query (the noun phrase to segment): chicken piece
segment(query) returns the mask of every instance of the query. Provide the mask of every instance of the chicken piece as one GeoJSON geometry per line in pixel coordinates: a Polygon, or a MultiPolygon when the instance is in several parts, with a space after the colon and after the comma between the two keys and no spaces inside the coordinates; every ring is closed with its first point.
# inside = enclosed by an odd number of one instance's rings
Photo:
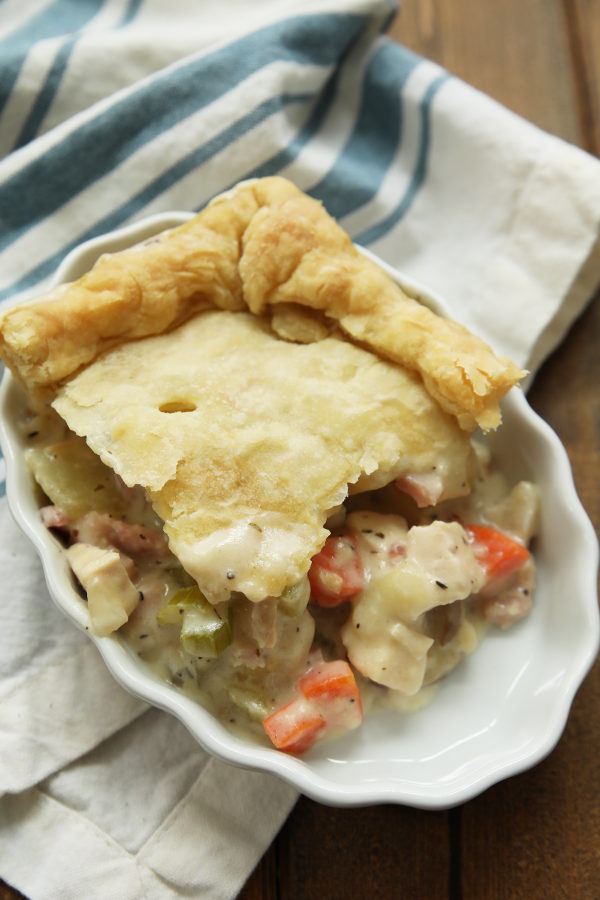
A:
{"type": "Polygon", "coordinates": [[[361,673],[375,682],[413,696],[422,686],[427,667],[428,653],[434,642],[433,637],[423,633],[423,614],[439,606],[453,604],[479,591],[485,579],[484,570],[479,564],[460,524],[437,521],[428,526],[416,526],[409,530],[406,542],[406,552],[394,568],[371,582],[356,599],[352,614],[342,628],[342,638],[351,662],[361,673]]]}
{"type": "Polygon", "coordinates": [[[139,592],[130,579],[117,550],[101,548],[85,543],[76,543],[67,549],[66,554],[72,570],[86,592],[92,633],[101,636],[105,636],[115,631],[128,621],[129,617],[139,603],[139,592]]]}

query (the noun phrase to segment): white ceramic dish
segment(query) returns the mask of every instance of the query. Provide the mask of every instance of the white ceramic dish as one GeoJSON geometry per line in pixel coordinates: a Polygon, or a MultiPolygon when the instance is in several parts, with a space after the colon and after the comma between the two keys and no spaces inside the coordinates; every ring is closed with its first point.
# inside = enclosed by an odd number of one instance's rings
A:
{"type": "MultiPolygon", "coordinates": [[[[300,759],[236,738],[199,705],[152,674],[119,637],[93,638],[111,673],[127,690],[179,718],[207,751],[231,763],[276,774],[318,801],[334,805],[357,805],[390,802],[425,808],[445,808],[467,800],[494,783],[534,765],[553,748],[563,731],[573,697],[598,653],[599,623],[596,590],[598,547],[594,531],[576,495],[566,454],[554,432],[531,410],[521,392],[514,389],[504,403],[504,424],[492,441],[494,453],[510,478],[532,477],[540,486],[543,496],[541,530],[535,549],[539,575],[535,605],[530,617],[506,633],[491,633],[472,656],[441,684],[437,695],[427,709],[408,715],[382,712],[368,716],[362,728],[336,741],[318,746],[300,759]]],[[[84,630],[88,622],[85,604],[74,589],[64,553],[40,522],[35,492],[24,460],[17,422],[22,412],[22,394],[14,379],[6,373],[0,393],[0,439],[6,460],[8,500],[15,518],[40,555],[52,598],[71,621],[84,630]]],[[[101,253],[117,251],[187,219],[189,214],[176,213],[154,217],[80,246],[63,261],[53,283],[73,280],[88,270],[101,253]]],[[[406,277],[384,266],[407,291],[444,313],[442,301],[406,277]]]]}

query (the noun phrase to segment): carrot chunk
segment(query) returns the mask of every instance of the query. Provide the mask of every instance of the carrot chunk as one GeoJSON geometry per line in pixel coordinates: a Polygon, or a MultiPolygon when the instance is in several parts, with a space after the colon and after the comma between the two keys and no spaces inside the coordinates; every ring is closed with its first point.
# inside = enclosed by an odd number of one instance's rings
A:
{"type": "Polygon", "coordinates": [[[353,699],[360,705],[360,696],[354,675],[346,660],[333,660],[316,666],[308,671],[300,680],[299,686],[304,696],[310,699],[319,698],[330,699],[343,697],[353,699]]]}
{"type": "Polygon", "coordinates": [[[531,557],[529,551],[522,545],[498,530],[488,527],[476,525],[466,525],[465,529],[473,545],[476,556],[485,569],[489,578],[495,578],[507,575],[519,568],[531,557]]]}
{"type": "Polygon", "coordinates": [[[324,608],[334,607],[356,595],[364,588],[365,578],[357,540],[355,534],[349,533],[342,535],[333,535],[328,537],[319,553],[313,557],[308,574],[312,600],[324,608]]]}
{"type": "Polygon", "coordinates": [[[268,736],[276,748],[289,753],[298,754],[304,752],[313,746],[326,723],[323,717],[310,711],[306,711],[301,700],[295,699],[267,716],[263,721],[263,726],[268,736]]]}

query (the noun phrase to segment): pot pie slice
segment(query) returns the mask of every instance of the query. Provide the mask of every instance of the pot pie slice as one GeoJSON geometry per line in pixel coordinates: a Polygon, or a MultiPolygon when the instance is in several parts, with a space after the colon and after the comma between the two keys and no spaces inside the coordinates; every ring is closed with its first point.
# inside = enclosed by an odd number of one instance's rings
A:
{"type": "Polygon", "coordinates": [[[430,698],[429,686],[447,675],[476,645],[483,626],[508,627],[528,614],[535,585],[535,565],[527,548],[535,529],[539,493],[531,483],[511,487],[470,438],[477,425],[486,431],[500,422],[499,400],[523,373],[476,338],[404,294],[388,276],[360,253],[320,205],[280,178],[241,183],[187,223],[120,253],[102,257],[88,274],[31,304],[8,311],[0,321],[0,353],[26,388],[36,421],[27,420],[27,462],[50,503],[39,511],[44,525],[62,537],[71,571],[85,592],[91,631],[100,637],[116,631],[161,679],[190,693],[222,721],[290,753],[304,753],[318,740],[360,726],[364,708],[416,709],[430,698]]]}
{"type": "Polygon", "coordinates": [[[397,481],[406,484],[435,476],[435,501],[467,493],[472,456],[469,434],[476,426],[493,427],[499,422],[499,399],[523,373],[461,327],[440,317],[404,294],[385,273],[359,253],[323,208],[282,178],[246,182],[217,199],[191,221],[131,249],[102,257],[88,274],[29,305],[10,310],[0,322],[0,346],[3,357],[34,398],[49,400],[63,419],[128,486],[141,485],[161,518],[173,553],[213,604],[240,592],[253,602],[277,596],[304,576],[328,533],[324,523],[348,495],[397,481]]]}

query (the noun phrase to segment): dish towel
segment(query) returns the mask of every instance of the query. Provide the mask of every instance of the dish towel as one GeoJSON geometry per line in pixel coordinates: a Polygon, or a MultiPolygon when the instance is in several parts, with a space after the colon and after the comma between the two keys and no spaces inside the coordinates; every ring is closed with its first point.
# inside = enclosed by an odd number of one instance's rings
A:
{"type": "MultiPolygon", "coordinates": [[[[599,280],[600,163],[579,150],[545,134],[445,72],[383,36],[396,7],[383,0],[273,0],[269,2],[193,0],[3,0],[0,17],[0,300],[10,304],[41,288],[67,252],[81,241],[152,213],[176,209],[197,210],[213,195],[241,179],[279,172],[324,203],[356,241],[441,293],[457,318],[533,373],[584,307],[599,280]]],[[[39,561],[13,523],[4,497],[0,498],[0,876],[31,898],[228,898],[237,894],[297,800],[295,790],[272,776],[235,769],[209,757],[174,719],[125,694],[106,671],[95,648],[54,608],[46,592],[39,561]]]]}

